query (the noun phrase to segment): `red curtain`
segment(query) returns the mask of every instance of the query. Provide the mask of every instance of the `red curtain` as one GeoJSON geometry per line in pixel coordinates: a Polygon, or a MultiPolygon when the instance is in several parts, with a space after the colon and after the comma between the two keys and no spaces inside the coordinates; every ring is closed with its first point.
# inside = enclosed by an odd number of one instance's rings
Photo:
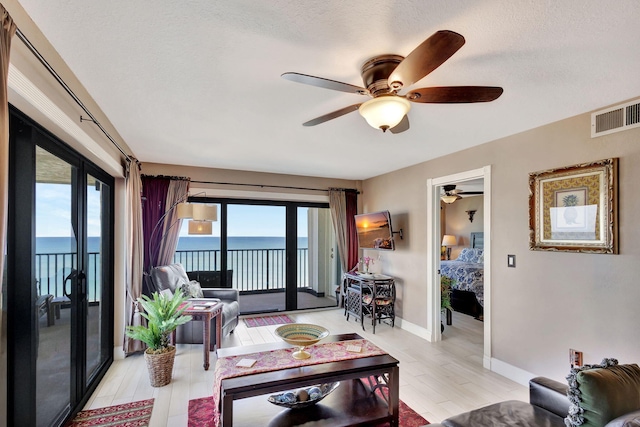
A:
{"type": "Polygon", "coordinates": [[[357,231],[354,217],[357,213],[357,191],[353,190],[347,190],[345,193],[346,209],[347,231],[348,253],[348,262],[349,270],[351,270],[358,265],[358,244],[357,231]]]}
{"type": "Polygon", "coordinates": [[[143,176],[141,177],[142,183],[142,215],[144,242],[144,271],[149,272],[150,268],[156,265],[160,246],[158,240],[162,237],[157,234],[162,232],[162,227],[158,230],[156,227],[164,214],[170,179],[166,177],[143,176]]]}

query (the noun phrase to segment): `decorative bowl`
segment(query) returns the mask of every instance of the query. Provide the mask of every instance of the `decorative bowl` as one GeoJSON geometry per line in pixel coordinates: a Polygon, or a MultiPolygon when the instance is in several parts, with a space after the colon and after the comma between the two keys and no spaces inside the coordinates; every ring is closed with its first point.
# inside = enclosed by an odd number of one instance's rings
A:
{"type": "Polygon", "coordinates": [[[299,409],[308,407],[316,404],[332,392],[339,386],[340,382],[334,382],[332,383],[322,384],[305,388],[269,396],[268,401],[273,404],[291,409],[299,409]],[[308,400],[302,401],[294,400],[301,391],[304,391],[308,397],[308,400]]]}
{"type": "Polygon", "coordinates": [[[305,347],[315,344],[329,335],[329,331],[324,327],[312,324],[296,323],[279,326],[275,331],[276,335],[289,344],[300,348],[292,354],[295,359],[306,359],[310,357],[310,354],[304,350],[305,347]]]}

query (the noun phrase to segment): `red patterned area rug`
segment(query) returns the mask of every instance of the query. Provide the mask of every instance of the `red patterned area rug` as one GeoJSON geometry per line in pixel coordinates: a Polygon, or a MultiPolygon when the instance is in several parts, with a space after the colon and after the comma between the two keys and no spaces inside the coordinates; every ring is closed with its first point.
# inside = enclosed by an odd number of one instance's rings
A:
{"type": "MultiPolygon", "coordinates": [[[[205,398],[194,399],[189,401],[188,412],[188,427],[213,427],[213,401],[212,397],[203,397],[205,398]]],[[[419,427],[430,423],[403,402],[399,401],[399,427],[419,427]]],[[[375,427],[387,426],[389,423],[385,423],[375,427]]]]}
{"type": "Polygon", "coordinates": [[[65,427],[143,427],[149,426],[153,407],[154,399],[135,402],[79,412],[74,419],[65,425],[65,427]]]}
{"type": "Polygon", "coordinates": [[[273,315],[269,316],[262,316],[258,317],[244,318],[244,321],[247,327],[251,328],[252,327],[264,326],[273,325],[287,324],[294,323],[292,319],[287,315],[273,315]]]}

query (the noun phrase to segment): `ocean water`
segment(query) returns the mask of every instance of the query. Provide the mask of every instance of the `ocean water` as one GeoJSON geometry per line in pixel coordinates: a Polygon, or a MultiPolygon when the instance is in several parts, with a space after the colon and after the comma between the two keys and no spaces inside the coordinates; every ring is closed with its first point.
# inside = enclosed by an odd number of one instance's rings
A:
{"type": "MultiPolygon", "coordinates": [[[[236,236],[228,238],[228,249],[285,249],[285,237],[263,237],[236,236]]],[[[70,253],[74,252],[75,240],[69,237],[36,237],[36,254],[70,253]]],[[[188,237],[186,236],[179,239],[177,251],[202,250],[220,250],[220,237],[188,237]]],[[[100,237],[88,237],[88,252],[99,252],[100,244],[100,237]]],[[[298,240],[298,248],[303,249],[308,247],[308,238],[301,236],[298,240]]]]}
{"type": "MultiPolygon", "coordinates": [[[[233,271],[233,282],[239,290],[258,290],[284,286],[285,274],[285,237],[228,237],[228,247],[231,251],[228,260],[228,268],[233,271]]],[[[77,258],[74,252],[75,240],[68,237],[37,237],[36,242],[36,277],[41,287],[39,292],[57,295],[61,295],[64,279],[71,271],[77,263],[77,258]]],[[[220,270],[220,237],[198,237],[186,236],[179,239],[177,250],[173,261],[182,263],[186,271],[205,270],[220,270]]],[[[94,301],[101,286],[99,276],[101,257],[99,256],[100,244],[100,237],[88,237],[89,261],[88,276],[90,301],[94,301]]],[[[306,286],[308,269],[306,251],[308,244],[308,238],[298,238],[298,281],[301,286],[306,286]]]]}

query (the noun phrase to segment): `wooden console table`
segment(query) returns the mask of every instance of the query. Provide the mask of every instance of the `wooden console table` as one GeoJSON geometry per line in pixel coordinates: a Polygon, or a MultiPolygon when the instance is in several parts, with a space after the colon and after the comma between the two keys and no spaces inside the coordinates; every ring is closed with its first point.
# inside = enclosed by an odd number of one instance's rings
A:
{"type": "Polygon", "coordinates": [[[395,282],[392,277],[380,274],[369,274],[365,275],[357,273],[345,273],[346,285],[346,295],[345,312],[348,321],[349,315],[353,315],[359,318],[364,331],[364,315],[371,315],[372,319],[373,332],[375,335],[376,319],[379,323],[384,319],[390,319],[392,328],[395,322],[395,301],[396,295],[395,282]]]}

